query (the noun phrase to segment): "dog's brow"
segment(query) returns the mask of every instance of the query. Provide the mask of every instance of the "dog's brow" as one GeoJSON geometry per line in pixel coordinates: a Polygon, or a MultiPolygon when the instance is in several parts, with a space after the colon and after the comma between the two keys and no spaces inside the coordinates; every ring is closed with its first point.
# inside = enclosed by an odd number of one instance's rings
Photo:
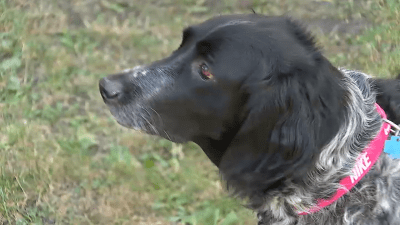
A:
{"type": "Polygon", "coordinates": [[[235,20],[231,21],[225,24],[221,25],[222,26],[227,26],[241,24],[253,23],[255,22],[244,20],[235,20]]]}
{"type": "Polygon", "coordinates": [[[241,24],[246,24],[253,23],[255,22],[244,20],[232,20],[234,21],[229,21],[229,22],[216,27],[216,28],[212,30],[215,30],[223,27],[236,25],[241,24]]]}
{"type": "Polygon", "coordinates": [[[241,24],[252,24],[255,22],[245,20],[241,20],[240,19],[236,20],[230,21],[224,24],[218,26],[211,30],[209,33],[211,33],[219,29],[227,26],[231,26],[241,24]]]}

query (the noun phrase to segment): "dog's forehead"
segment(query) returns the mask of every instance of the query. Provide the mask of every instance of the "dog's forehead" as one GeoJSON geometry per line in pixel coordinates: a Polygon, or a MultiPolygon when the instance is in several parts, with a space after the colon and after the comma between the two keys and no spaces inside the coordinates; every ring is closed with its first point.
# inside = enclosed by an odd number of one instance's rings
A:
{"type": "Polygon", "coordinates": [[[288,23],[290,22],[290,18],[286,17],[274,16],[269,16],[254,14],[249,14],[245,15],[225,15],[214,17],[202,23],[190,26],[183,30],[183,37],[189,37],[193,38],[198,41],[215,33],[218,33],[219,37],[222,37],[228,35],[235,35],[239,34],[241,37],[245,37],[250,32],[254,32],[255,35],[261,32],[267,32],[269,36],[276,36],[276,39],[280,39],[280,36],[290,36],[287,34],[290,29],[288,29],[288,23]]]}
{"type": "Polygon", "coordinates": [[[233,25],[244,24],[262,23],[266,22],[269,24],[282,25],[282,21],[286,21],[287,17],[273,16],[268,16],[256,14],[246,14],[242,15],[223,15],[211,18],[211,19],[205,21],[205,22],[195,25],[194,25],[190,27],[200,31],[206,31],[215,30],[215,29],[233,25]]]}
{"type": "Polygon", "coordinates": [[[190,29],[194,30],[199,33],[209,33],[220,28],[222,28],[228,26],[236,25],[240,24],[253,23],[254,21],[253,22],[254,19],[252,15],[224,15],[220,16],[214,17],[202,23],[196,25],[190,26],[190,29]]]}

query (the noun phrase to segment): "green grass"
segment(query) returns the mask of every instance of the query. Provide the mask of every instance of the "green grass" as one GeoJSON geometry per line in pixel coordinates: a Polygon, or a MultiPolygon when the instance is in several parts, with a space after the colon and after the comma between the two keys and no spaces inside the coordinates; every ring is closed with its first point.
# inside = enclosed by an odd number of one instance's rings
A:
{"type": "Polygon", "coordinates": [[[156,137],[150,137],[121,127],[112,118],[98,93],[98,79],[110,73],[167,56],[179,45],[182,29],[191,24],[200,22],[218,14],[237,13],[250,13],[252,8],[259,13],[276,15],[287,14],[309,21],[328,19],[340,21],[363,20],[369,28],[359,33],[322,33],[316,30],[317,38],[327,56],[335,65],[358,69],[382,77],[392,77],[400,72],[400,0],[327,1],[323,2],[307,0],[199,1],[189,0],[149,1],[145,0],[129,1],[125,0],[73,1],[39,0],[0,0],[0,220],[0,224],[212,224],[220,225],[241,224],[256,224],[254,213],[241,206],[240,201],[230,198],[224,189],[216,168],[209,161],[201,150],[194,144],[177,145],[156,137]]]}

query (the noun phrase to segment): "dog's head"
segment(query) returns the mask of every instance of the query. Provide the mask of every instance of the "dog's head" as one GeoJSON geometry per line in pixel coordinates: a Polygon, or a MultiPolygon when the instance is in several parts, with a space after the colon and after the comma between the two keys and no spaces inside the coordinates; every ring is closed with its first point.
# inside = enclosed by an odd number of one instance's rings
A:
{"type": "Polygon", "coordinates": [[[252,196],[263,193],[272,188],[281,188],[288,180],[299,183],[313,165],[314,159],[319,155],[321,148],[331,140],[338,130],[344,117],[345,91],[340,85],[342,74],[325,59],[314,45],[312,38],[293,20],[285,17],[267,17],[253,14],[243,15],[220,16],[184,30],[182,44],[169,57],[146,66],[136,67],[105,78],[100,81],[100,91],[104,100],[119,123],[125,126],[161,136],[176,142],[194,141],[200,145],[210,159],[219,167],[228,183],[252,196]]]}

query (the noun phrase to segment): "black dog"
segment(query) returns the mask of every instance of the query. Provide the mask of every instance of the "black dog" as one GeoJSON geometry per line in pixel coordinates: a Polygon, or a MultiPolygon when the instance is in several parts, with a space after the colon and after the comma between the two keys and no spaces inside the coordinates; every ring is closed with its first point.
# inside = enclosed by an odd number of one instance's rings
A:
{"type": "Polygon", "coordinates": [[[375,102],[379,104],[394,123],[400,123],[400,81],[375,79],[360,72],[336,69],[316,48],[312,37],[294,20],[284,17],[269,17],[253,14],[221,16],[185,29],[181,45],[171,56],[147,66],[140,66],[100,80],[100,92],[111,112],[121,125],[164,137],[175,142],[193,141],[199,145],[220,171],[229,188],[239,196],[248,199],[249,206],[258,212],[260,224],[400,224],[400,163],[382,154],[372,170],[348,193],[332,204],[312,214],[299,215],[301,210],[309,208],[316,204],[316,199],[329,199],[338,189],[340,179],[351,175],[357,157],[377,135],[382,126],[382,119],[376,109],[375,102]]]}

